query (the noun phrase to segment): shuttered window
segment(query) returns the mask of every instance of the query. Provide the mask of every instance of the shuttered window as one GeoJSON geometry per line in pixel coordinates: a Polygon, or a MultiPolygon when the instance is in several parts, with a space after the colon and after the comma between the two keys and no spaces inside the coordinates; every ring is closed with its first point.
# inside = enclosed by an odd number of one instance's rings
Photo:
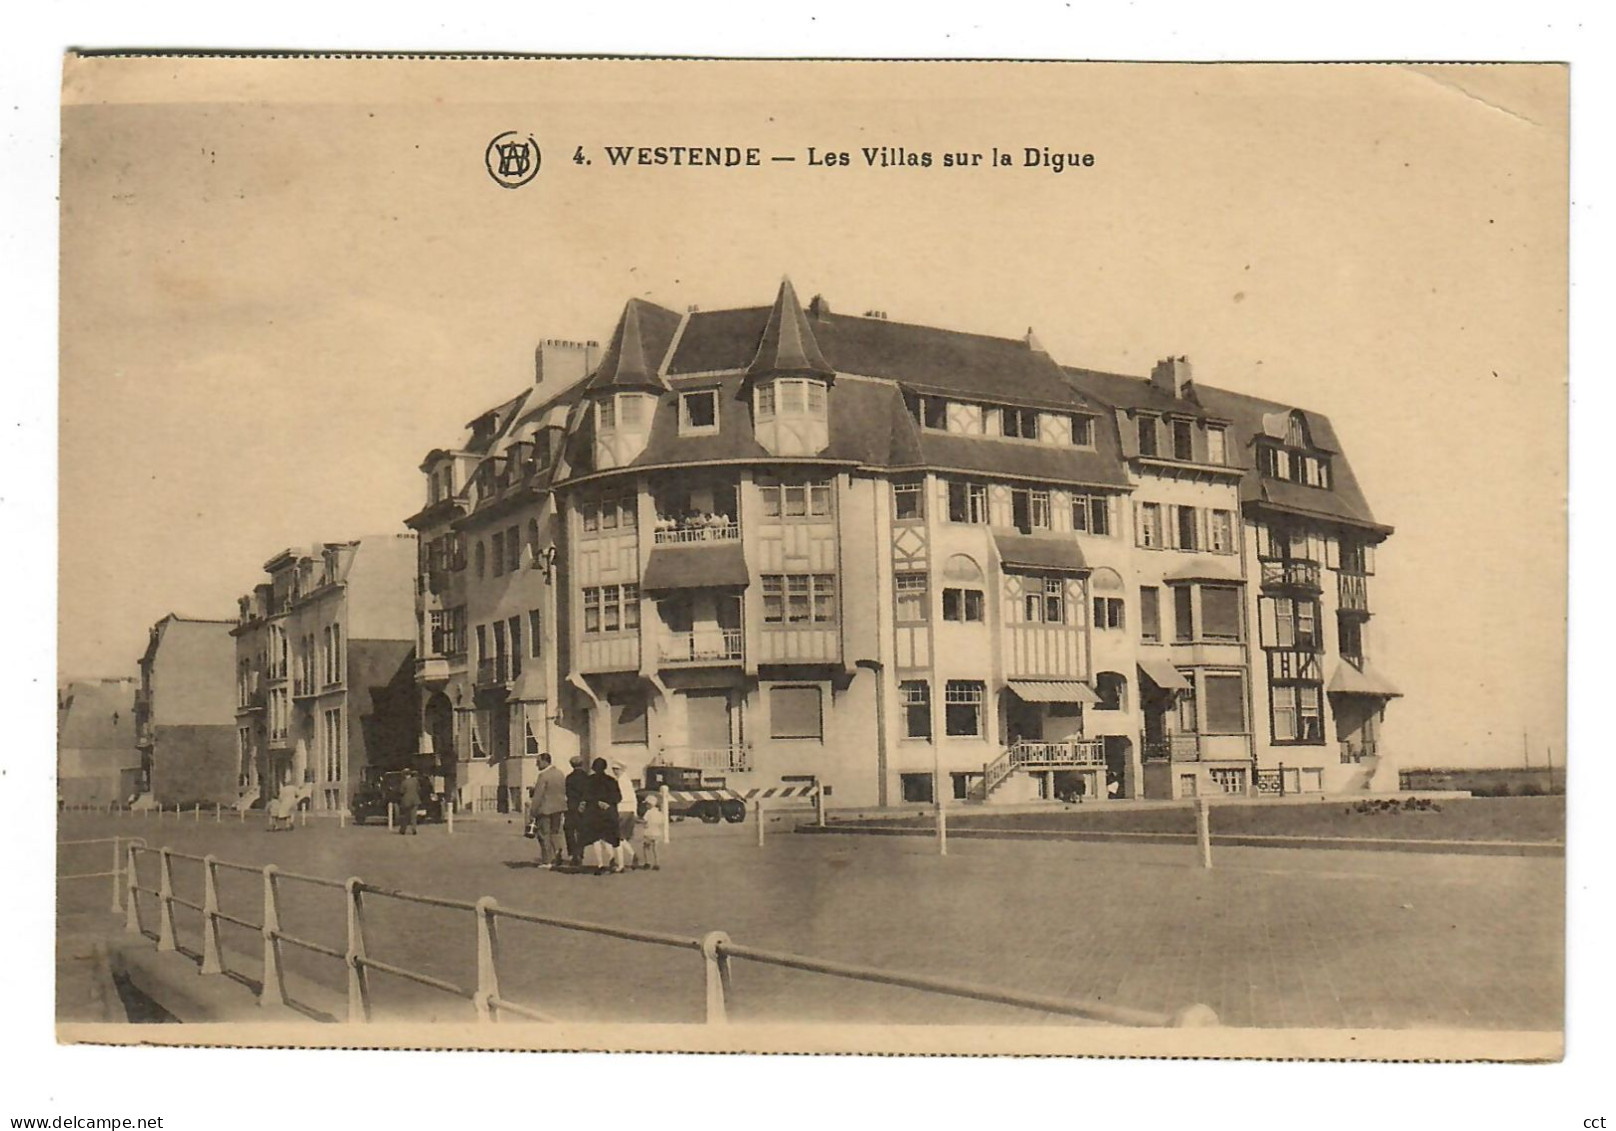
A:
{"type": "Polygon", "coordinates": [[[1244,733],[1246,729],[1243,677],[1238,673],[1220,673],[1208,672],[1203,675],[1202,715],[1205,733],[1244,733]]]}

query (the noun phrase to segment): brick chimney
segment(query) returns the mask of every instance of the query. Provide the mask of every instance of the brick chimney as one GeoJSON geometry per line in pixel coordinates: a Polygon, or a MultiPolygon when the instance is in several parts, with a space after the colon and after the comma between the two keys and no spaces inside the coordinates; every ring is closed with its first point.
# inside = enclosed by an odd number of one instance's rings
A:
{"type": "Polygon", "coordinates": [[[1183,397],[1192,380],[1192,366],[1187,356],[1165,358],[1157,362],[1152,371],[1150,381],[1152,385],[1176,399],[1183,397]]]}
{"type": "Polygon", "coordinates": [[[545,339],[535,348],[535,385],[542,385],[548,380],[556,391],[571,385],[591,372],[599,358],[599,347],[597,341],[580,342],[557,339],[545,339]]]}

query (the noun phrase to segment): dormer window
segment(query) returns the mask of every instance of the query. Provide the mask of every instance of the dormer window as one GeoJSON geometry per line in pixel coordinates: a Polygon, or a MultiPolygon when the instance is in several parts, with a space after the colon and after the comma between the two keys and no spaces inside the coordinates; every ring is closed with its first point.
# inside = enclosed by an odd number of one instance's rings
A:
{"type": "Polygon", "coordinates": [[[771,382],[761,383],[754,389],[754,408],[759,420],[782,418],[802,418],[825,420],[827,413],[827,393],[825,383],[816,380],[800,378],[780,378],[771,382]]]}
{"type": "Polygon", "coordinates": [[[1190,420],[1176,419],[1171,422],[1173,453],[1173,458],[1182,461],[1192,461],[1194,457],[1193,444],[1193,424],[1190,420]]]}
{"type": "Polygon", "coordinates": [[[1225,429],[1220,426],[1209,426],[1206,431],[1207,441],[1207,462],[1211,464],[1223,465],[1227,462],[1226,441],[1225,429]]]}
{"type": "Polygon", "coordinates": [[[718,432],[718,393],[713,388],[684,393],[680,394],[680,435],[708,434],[718,432]]]}
{"type": "Polygon", "coordinates": [[[608,432],[616,430],[616,407],[615,398],[608,398],[600,400],[596,405],[597,429],[602,432],[608,432]]]}
{"type": "Polygon", "coordinates": [[[1331,485],[1331,470],[1328,457],[1289,451],[1284,448],[1265,446],[1258,451],[1259,470],[1266,477],[1284,480],[1322,489],[1329,489],[1331,485]]]}
{"type": "Polygon", "coordinates": [[[919,400],[919,419],[923,428],[940,431],[946,431],[948,427],[947,401],[940,398],[922,396],[919,400]]]}
{"type": "Polygon", "coordinates": [[[1073,445],[1079,447],[1090,448],[1094,447],[1094,418],[1087,416],[1074,414],[1071,418],[1071,436],[1073,445]]]}
{"type": "Polygon", "coordinates": [[[1001,432],[1005,437],[1035,440],[1039,437],[1039,415],[1036,410],[1010,407],[1003,407],[1000,414],[1002,423],[1001,432]]]}
{"type": "Polygon", "coordinates": [[[1137,420],[1137,430],[1139,454],[1143,457],[1154,457],[1158,454],[1157,433],[1157,417],[1141,415],[1137,420]]]}

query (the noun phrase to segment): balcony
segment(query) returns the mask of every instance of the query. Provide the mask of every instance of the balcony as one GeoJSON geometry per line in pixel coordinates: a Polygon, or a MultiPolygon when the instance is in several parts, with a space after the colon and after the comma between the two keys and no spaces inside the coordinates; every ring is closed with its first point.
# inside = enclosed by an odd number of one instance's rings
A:
{"type": "Polygon", "coordinates": [[[1080,766],[1104,766],[1105,762],[1102,740],[1075,739],[1055,742],[1033,741],[1020,741],[1006,749],[1012,765],[1030,768],[1080,766]]]}
{"type": "Polygon", "coordinates": [[[661,749],[656,759],[657,764],[699,769],[705,772],[730,773],[747,773],[753,769],[751,743],[740,742],[718,747],[669,746],[661,749]]]}
{"type": "Polygon", "coordinates": [[[301,677],[293,680],[293,698],[300,698],[313,697],[316,693],[315,683],[311,678],[301,677]]]}
{"type": "Polygon", "coordinates": [[[1293,560],[1265,560],[1261,562],[1261,583],[1264,588],[1271,587],[1305,589],[1317,592],[1322,591],[1321,570],[1317,561],[1293,560]]]}
{"type": "Polygon", "coordinates": [[[419,682],[439,682],[448,680],[452,660],[446,655],[430,655],[418,658],[415,662],[415,679],[419,682]]]}
{"type": "Polygon", "coordinates": [[[1338,576],[1338,589],[1339,607],[1342,611],[1357,612],[1368,615],[1369,611],[1367,592],[1367,578],[1362,573],[1342,572],[1338,576]]]}
{"type": "Polygon", "coordinates": [[[658,519],[654,531],[654,543],[658,545],[676,545],[696,543],[740,541],[740,528],[737,522],[727,516],[715,516],[707,521],[696,519],[684,520],[658,519]]]}
{"type": "Polygon", "coordinates": [[[1200,760],[1200,735],[1192,733],[1180,733],[1168,735],[1153,739],[1146,737],[1142,739],[1141,747],[1144,760],[1151,761],[1191,761],[1200,760]]]}
{"type": "Polygon", "coordinates": [[[741,661],[743,657],[743,632],[739,629],[716,629],[707,631],[664,634],[659,643],[659,661],[665,665],[678,665],[721,664],[741,661]]]}

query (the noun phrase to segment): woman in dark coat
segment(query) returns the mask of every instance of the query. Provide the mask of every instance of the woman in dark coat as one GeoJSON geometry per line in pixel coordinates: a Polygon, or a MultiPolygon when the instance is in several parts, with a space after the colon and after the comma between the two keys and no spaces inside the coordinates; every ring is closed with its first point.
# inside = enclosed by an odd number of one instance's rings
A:
{"type": "MultiPolygon", "coordinates": [[[[583,788],[583,809],[580,832],[580,846],[584,851],[594,842],[603,842],[615,849],[620,839],[617,809],[622,795],[617,780],[608,774],[608,762],[602,758],[596,758],[591,764],[592,773],[583,788]]],[[[603,874],[609,869],[597,866],[596,874],[603,874]]]]}

